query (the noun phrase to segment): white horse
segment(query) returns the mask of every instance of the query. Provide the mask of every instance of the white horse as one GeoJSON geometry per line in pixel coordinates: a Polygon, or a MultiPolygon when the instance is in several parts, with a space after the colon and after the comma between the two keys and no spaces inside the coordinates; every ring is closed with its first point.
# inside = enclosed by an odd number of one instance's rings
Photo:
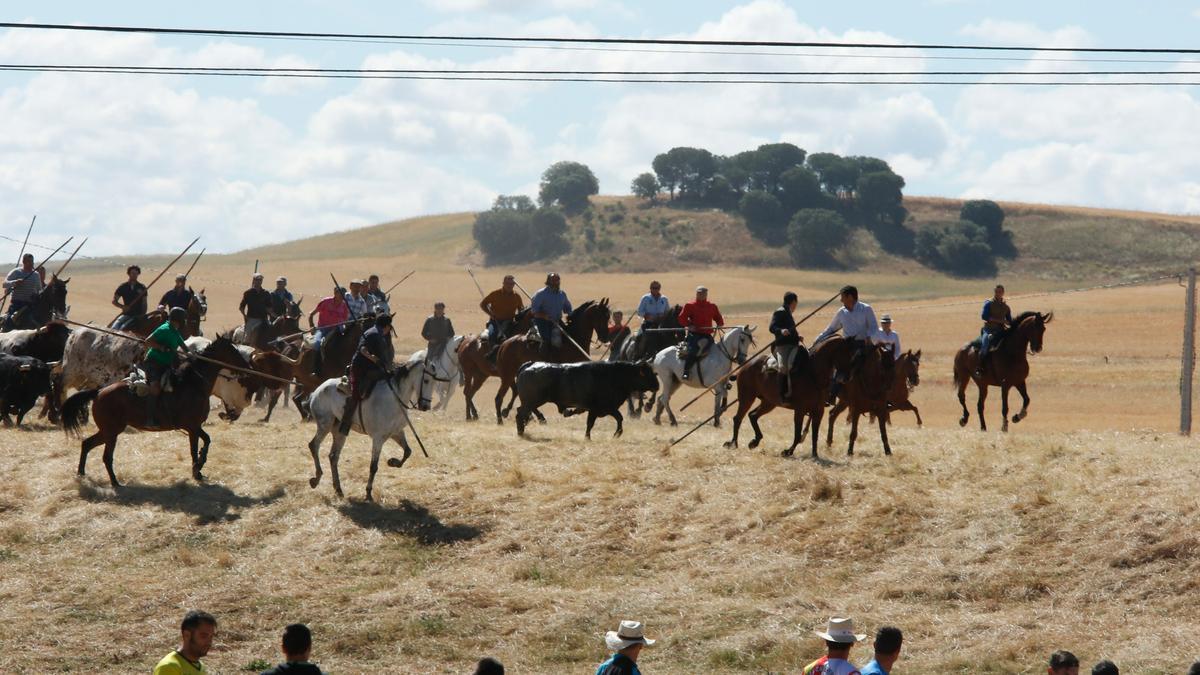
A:
{"type": "MultiPolygon", "coordinates": [[[[244,373],[223,368],[219,373],[213,387],[212,395],[222,401],[225,411],[221,418],[231,422],[237,420],[243,411],[252,404],[254,391],[247,383],[248,379],[244,373]]],[[[193,336],[184,342],[191,352],[199,353],[211,344],[212,340],[202,336],[193,336]]],[[[248,363],[252,363],[254,349],[248,345],[234,344],[248,363]]]]}
{"type": "MultiPolygon", "coordinates": [[[[670,405],[670,400],[673,393],[684,383],[693,388],[704,388],[713,384],[730,372],[735,362],[740,365],[745,362],[749,348],[753,345],[753,327],[741,326],[728,330],[722,339],[713,343],[704,357],[699,360],[687,380],[683,379],[683,362],[679,357],[675,346],[663,349],[654,358],[653,368],[659,380],[660,389],[654,422],[660,425],[662,412],[666,409],[672,427],[678,423],[670,405]]],[[[714,388],[714,426],[720,427],[720,414],[724,406],[727,392],[726,382],[714,388]]]]}
{"type": "MultiPolygon", "coordinates": [[[[409,424],[407,410],[400,393],[403,388],[416,386],[408,380],[421,377],[421,369],[399,366],[391,378],[378,382],[369,397],[361,403],[352,423],[353,430],[371,437],[372,447],[369,477],[366,490],[367,501],[373,501],[372,490],[382,448],[387,440],[393,439],[402,447],[404,454],[400,461],[394,458],[388,459],[388,466],[401,468],[412,452],[404,433],[409,424]]],[[[308,446],[314,460],[315,474],[310,480],[310,486],[316,489],[323,474],[319,459],[320,446],[328,433],[333,432],[333,440],[329,460],[334,488],[339,497],[343,497],[338,470],[339,456],[347,438],[336,431],[345,408],[347,395],[338,390],[339,379],[329,379],[317,387],[308,399],[311,417],[317,424],[317,429],[308,446]]]]}
{"type": "Polygon", "coordinates": [[[441,397],[438,404],[431,409],[442,412],[447,408],[462,379],[462,372],[459,362],[458,349],[466,336],[459,335],[451,338],[440,356],[432,361],[426,361],[426,349],[419,350],[411,355],[405,365],[411,368],[415,366],[423,371],[423,376],[418,380],[414,379],[410,388],[402,392],[402,401],[416,401],[419,410],[430,410],[434,393],[441,392],[441,397]]]}

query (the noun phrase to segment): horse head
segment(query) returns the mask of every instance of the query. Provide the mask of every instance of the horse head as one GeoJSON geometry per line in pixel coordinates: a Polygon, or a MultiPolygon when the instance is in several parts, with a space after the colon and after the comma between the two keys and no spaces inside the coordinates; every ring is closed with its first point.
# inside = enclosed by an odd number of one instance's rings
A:
{"type": "Polygon", "coordinates": [[[910,391],[919,385],[919,369],[922,352],[921,349],[914,353],[910,349],[901,359],[904,371],[904,376],[907,381],[907,385],[910,391]]]}
{"type": "Polygon", "coordinates": [[[1053,320],[1053,311],[1045,314],[1038,312],[1025,312],[1013,323],[1017,325],[1017,332],[1028,340],[1030,351],[1035,354],[1040,353],[1043,348],[1043,342],[1046,324],[1053,320]]]}

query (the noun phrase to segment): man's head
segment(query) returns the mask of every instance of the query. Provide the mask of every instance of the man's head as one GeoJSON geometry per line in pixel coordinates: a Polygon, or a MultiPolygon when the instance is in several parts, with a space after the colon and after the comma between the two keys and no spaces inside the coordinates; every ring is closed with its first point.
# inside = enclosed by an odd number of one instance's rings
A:
{"type": "Polygon", "coordinates": [[[650,294],[656,299],[661,296],[661,286],[660,281],[654,280],[650,283],[649,290],[650,294]]]}
{"type": "Polygon", "coordinates": [[[209,613],[197,610],[187,612],[181,623],[181,646],[179,651],[190,660],[194,661],[206,655],[211,649],[217,623],[216,619],[209,613]]]}
{"type": "Polygon", "coordinates": [[[559,274],[553,272],[547,275],[546,281],[546,285],[556,290],[560,288],[561,284],[561,278],[559,274]]]}
{"type": "Polygon", "coordinates": [[[182,274],[177,274],[175,277],[175,289],[180,290],[184,289],[186,285],[187,281],[186,275],[182,274]]]}
{"type": "Polygon", "coordinates": [[[848,309],[853,309],[858,300],[858,289],[852,285],[846,285],[840,291],[840,296],[842,304],[848,309]]]}
{"type": "Polygon", "coordinates": [[[784,294],[783,301],[783,306],[790,312],[794,312],[798,303],[798,297],[796,293],[789,291],[784,294]]]}
{"type": "Polygon", "coordinates": [[[623,312],[619,310],[616,310],[611,313],[611,317],[614,324],[621,325],[623,322],[623,312]]]}
{"type": "Polygon", "coordinates": [[[286,626],[282,635],[281,648],[288,661],[308,661],[311,653],[312,643],[311,631],[306,625],[297,623],[286,626]]]}
{"type": "Polygon", "coordinates": [[[996,285],[994,289],[994,297],[999,300],[1003,300],[1005,293],[1005,289],[1003,285],[996,285]]]}
{"type": "Polygon", "coordinates": [[[276,289],[281,290],[286,289],[287,285],[287,281],[286,277],[281,276],[276,279],[276,289]]]}
{"type": "Polygon", "coordinates": [[[355,279],[350,282],[350,290],[351,294],[355,296],[359,296],[362,292],[363,287],[363,283],[360,279],[355,279]]]}
{"type": "Polygon", "coordinates": [[[255,273],[252,277],[252,287],[257,289],[262,287],[264,276],[259,273],[255,273]]]}
{"type": "Polygon", "coordinates": [[[619,653],[636,662],[643,647],[653,645],[655,641],[645,637],[643,623],[635,621],[621,621],[617,631],[610,631],[606,633],[605,639],[607,647],[612,651],[619,653]]]}
{"type": "Polygon", "coordinates": [[[847,659],[851,649],[857,642],[865,640],[867,635],[855,634],[853,619],[840,617],[831,617],[824,629],[818,629],[813,632],[825,641],[829,658],[847,659]]]}
{"type": "Polygon", "coordinates": [[[34,255],[27,253],[23,254],[21,262],[23,270],[26,272],[32,272],[34,267],[34,255]]]}
{"type": "Polygon", "coordinates": [[[183,327],[187,319],[187,311],[181,307],[173,307],[168,314],[168,320],[177,330],[183,327]]]}
{"type": "Polygon", "coordinates": [[[899,657],[903,640],[901,629],[889,626],[884,626],[877,631],[874,643],[875,658],[885,670],[890,671],[892,666],[899,657]]]}
{"type": "Polygon", "coordinates": [[[1079,661],[1077,657],[1069,651],[1060,650],[1055,652],[1051,655],[1049,660],[1048,675],[1078,675],[1079,671],[1079,661]]]}
{"type": "Polygon", "coordinates": [[[892,317],[888,314],[884,314],[880,321],[880,326],[882,330],[886,333],[890,333],[892,328],[892,317]]]}
{"type": "Polygon", "coordinates": [[[1092,667],[1092,675],[1119,675],[1119,670],[1115,663],[1107,659],[1099,662],[1092,667]]]}
{"type": "Polygon", "coordinates": [[[704,286],[697,286],[695,293],[696,293],[695,298],[698,301],[706,301],[708,297],[708,289],[704,286]]]}
{"type": "Polygon", "coordinates": [[[128,277],[130,281],[136,281],[140,275],[141,271],[140,267],[136,265],[130,265],[126,271],[128,277]]]}
{"type": "Polygon", "coordinates": [[[505,275],[502,282],[502,288],[508,292],[512,292],[515,286],[515,277],[512,275],[505,275]]]}
{"type": "Polygon", "coordinates": [[[478,662],[474,675],[504,675],[505,671],[504,666],[496,659],[489,657],[485,657],[478,662]]]}
{"type": "Polygon", "coordinates": [[[439,301],[434,304],[434,315],[439,318],[444,316],[445,310],[445,304],[439,301]]]}
{"type": "Polygon", "coordinates": [[[335,285],[334,290],[334,296],[340,298],[347,292],[345,288],[340,286],[335,285]]]}
{"type": "Polygon", "coordinates": [[[379,283],[380,279],[377,274],[371,274],[368,278],[368,289],[373,291],[379,289],[379,283]]]}
{"type": "Polygon", "coordinates": [[[392,330],[392,317],[388,314],[382,314],[375,318],[375,325],[381,332],[388,333],[392,330]]]}

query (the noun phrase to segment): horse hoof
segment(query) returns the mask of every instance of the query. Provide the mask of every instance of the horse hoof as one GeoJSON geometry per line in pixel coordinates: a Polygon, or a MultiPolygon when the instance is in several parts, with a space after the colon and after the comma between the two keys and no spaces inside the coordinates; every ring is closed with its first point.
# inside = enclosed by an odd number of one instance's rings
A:
{"type": "Polygon", "coordinates": [[[794,450],[792,449],[787,449],[781,452],[781,457],[791,457],[793,454],[794,450]]]}
{"type": "Polygon", "coordinates": [[[678,426],[678,422],[675,420],[671,420],[670,422],[670,426],[672,427],[676,427],[678,426]]]}
{"type": "Polygon", "coordinates": [[[723,448],[726,449],[732,449],[737,447],[735,443],[733,441],[730,441],[723,443],[723,448]]]}
{"type": "Polygon", "coordinates": [[[748,448],[751,449],[755,449],[759,446],[760,442],[757,438],[748,443],[748,448]]]}
{"type": "Polygon", "coordinates": [[[885,456],[892,456],[893,453],[892,452],[889,448],[885,448],[885,453],[884,451],[885,456]]]}
{"type": "Polygon", "coordinates": [[[713,424],[714,428],[720,428],[721,424],[719,420],[714,420],[713,424]]]}
{"type": "Polygon", "coordinates": [[[960,427],[965,427],[968,421],[967,418],[960,418],[959,423],[960,427]]]}
{"type": "Polygon", "coordinates": [[[193,473],[193,478],[198,482],[204,482],[205,478],[202,473],[197,471],[193,473]]]}
{"type": "Polygon", "coordinates": [[[318,487],[320,481],[320,477],[314,477],[309,479],[310,488],[314,488],[314,489],[318,487]]]}
{"type": "Polygon", "coordinates": [[[1012,421],[1014,423],[1018,423],[1022,421],[1023,417],[1019,414],[1013,416],[1012,421]]]}

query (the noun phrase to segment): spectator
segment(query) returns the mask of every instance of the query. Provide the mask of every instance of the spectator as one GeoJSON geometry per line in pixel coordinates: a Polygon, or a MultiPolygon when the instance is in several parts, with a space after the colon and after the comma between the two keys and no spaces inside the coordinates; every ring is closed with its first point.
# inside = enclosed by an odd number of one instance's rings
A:
{"type": "Polygon", "coordinates": [[[861,671],[862,675],[889,675],[900,654],[903,638],[901,630],[890,626],[884,626],[877,631],[874,643],[874,658],[861,671]]]}
{"type": "Polygon", "coordinates": [[[1115,663],[1106,659],[1096,664],[1092,669],[1092,675],[1119,675],[1119,670],[1115,663]]]}
{"type": "Polygon", "coordinates": [[[200,659],[207,655],[213,643],[217,622],[212,615],[202,611],[192,610],[187,613],[181,623],[181,640],[180,647],[161,659],[153,671],[153,675],[201,675],[206,672],[200,659]]]}
{"type": "Polygon", "coordinates": [[[489,657],[485,657],[478,662],[474,675],[504,675],[505,671],[504,666],[496,659],[489,657]]]}
{"type": "Polygon", "coordinates": [[[612,656],[597,668],[596,675],[641,675],[636,663],[643,647],[655,644],[655,640],[645,638],[643,624],[636,621],[628,621],[622,620],[617,631],[610,631],[606,633],[605,639],[608,649],[613,652],[612,656]]]}
{"type": "Polygon", "coordinates": [[[312,638],[310,629],[306,625],[297,623],[286,626],[283,633],[281,643],[281,650],[285,658],[285,662],[261,674],[263,675],[324,675],[322,671],[315,665],[309,662],[312,646],[312,638]]]}
{"type": "Polygon", "coordinates": [[[865,639],[866,635],[854,633],[853,620],[849,618],[831,617],[824,631],[814,630],[815,634],[825,640],[828,654],[803,668],[803,675],[860,675],[860,671],[848,660],[853,645],[865,639]]]}
{"type": "Polygon", "coordinates": [[[1061,650],[1055,652],[1050,656],[1048,672],[1049,675],[1079,675],[1079,661],[1077,657],[1069,651],[1061,650]]]}

